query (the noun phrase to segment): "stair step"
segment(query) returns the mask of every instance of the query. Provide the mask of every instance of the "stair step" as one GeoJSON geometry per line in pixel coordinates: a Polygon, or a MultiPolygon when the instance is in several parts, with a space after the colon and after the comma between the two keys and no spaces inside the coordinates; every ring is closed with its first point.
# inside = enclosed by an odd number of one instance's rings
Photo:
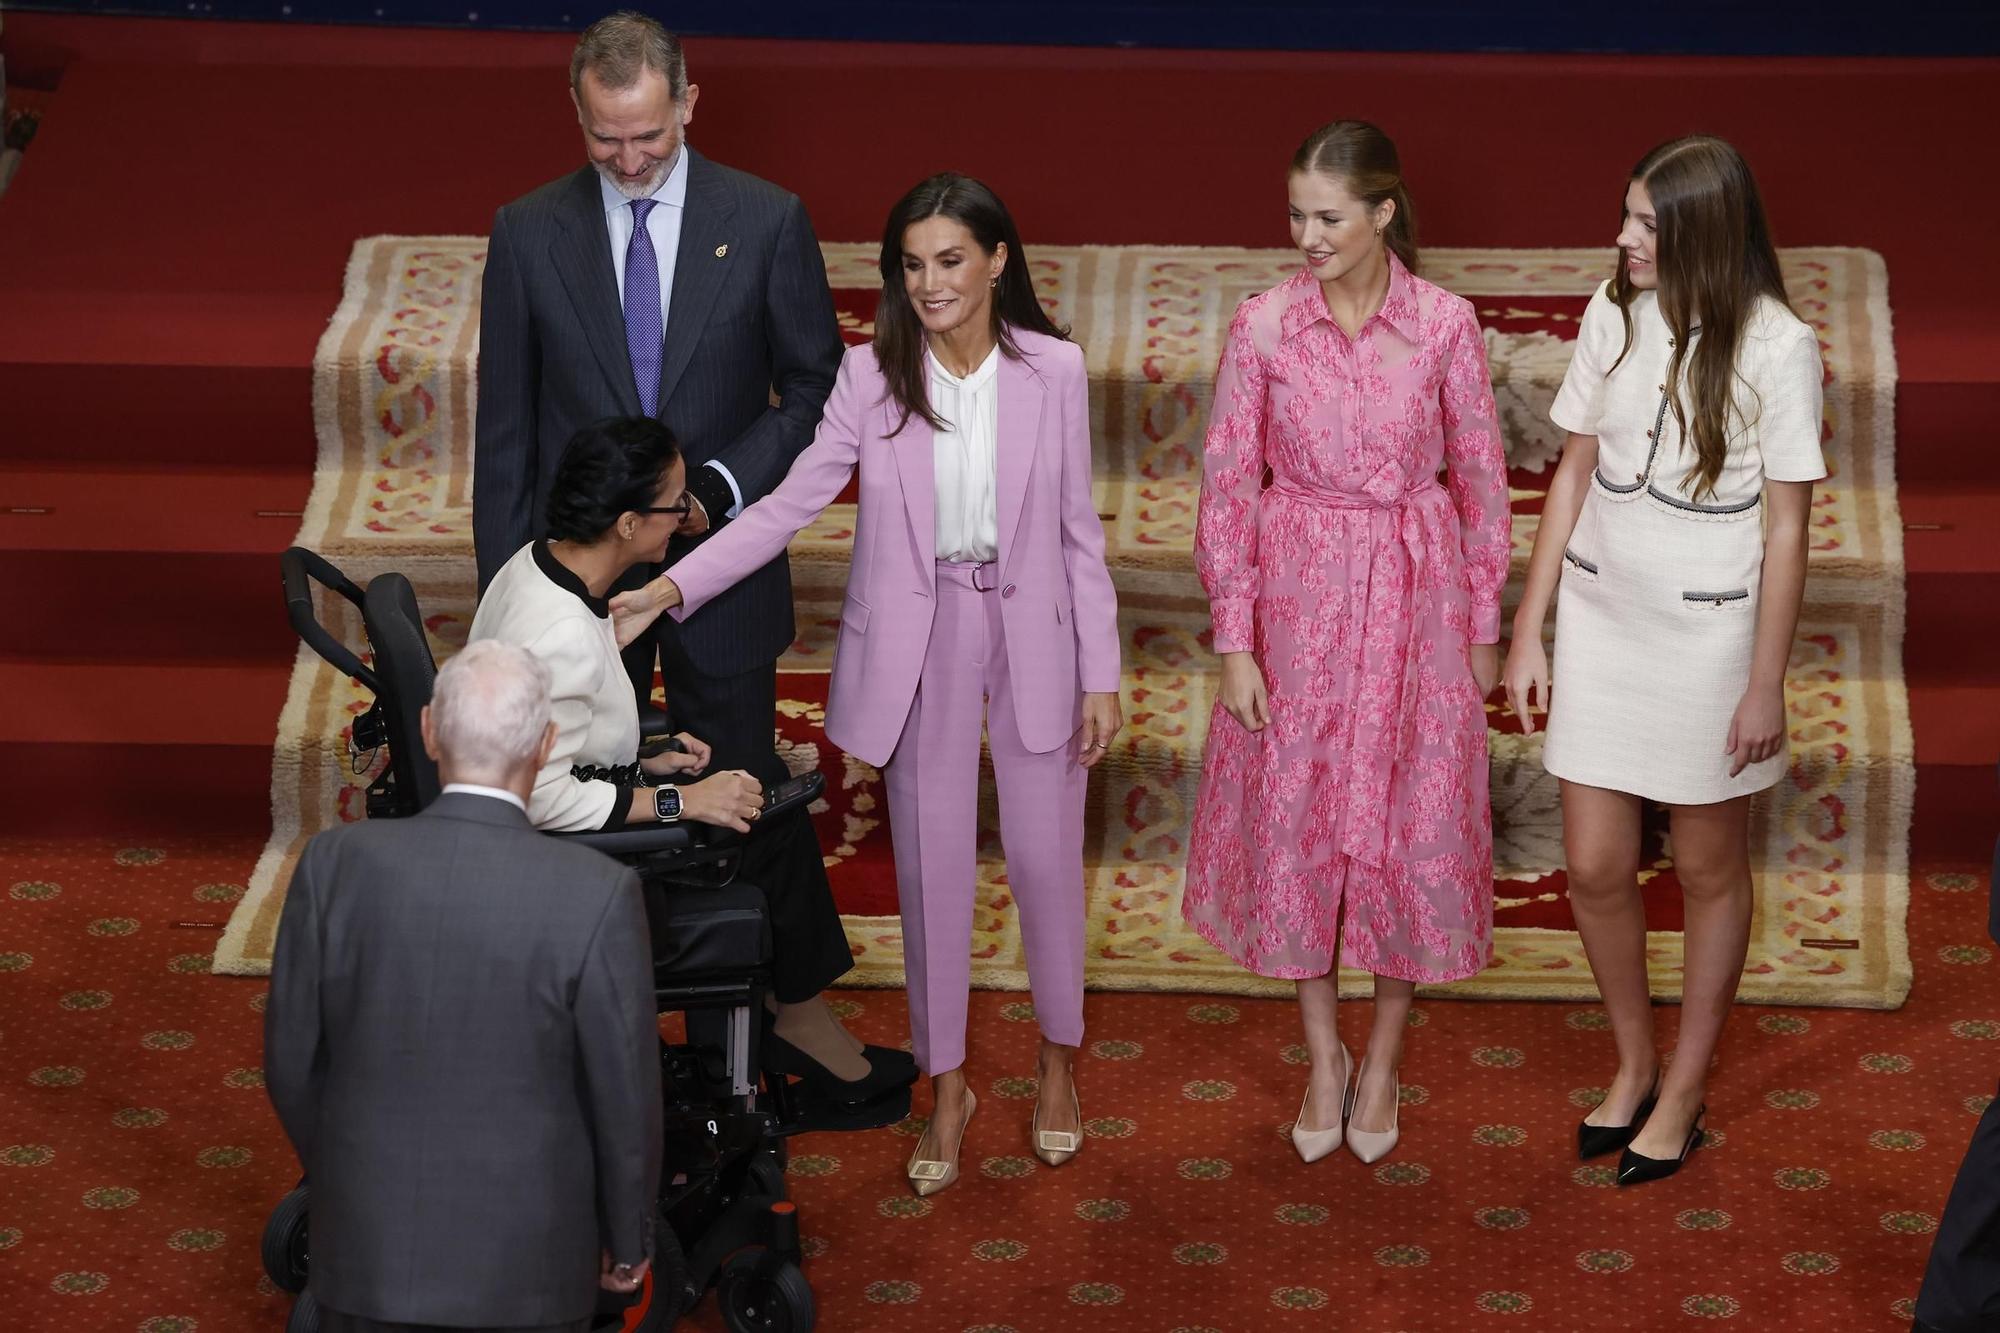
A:
{"type": "Polygon", "coordinates": [[[138,772],[135,757],[143,747],[184,745],[258,748],[268,756],[288,687],[292,661],[289,653],[282,662],[265,665],[184,665],[21,662],[0,662],[0,695],[8,704],[0,713],[0,744],[107,744],[122,747],[126,758],[106,775],[138,772]]]}
{"type": "Polygon", "coordinates": [[[1896,388],[1896,469],[1899,482],[1905,486],[1975,482],[1990,485],[1995,475],[1994,447],[1996,422],[2000,422],[2000,382],[1972,377],[1970,369],[1964,378],[1926,381],[1903,380],[1896,388]]]}
{"type": "Polygon", "coordinates": [[[1996,786],[1996,766],[1991,758],[1980,764],[1923,763],[1917,768],[1917,792],[1911,842],[1912,860],[1928,863],[1950,862],[1984,864],[1994,857],[1996,838],[2000,838],[2000,786],[1996,786]]]}
{"type": "Polygon", "coordinates": [[[175,664],[183,666],[233,664],[288,668],[297,642],[285,616],[276,551],[139,555],[128,552],[25,552],[0,549],[0,663],[60,661],[99,665],[128,674],[175,664]]]}
{"type": "Polygon", "coordinates": [[[263,745],[207,745],[184,743],[136,748],[121,743],[32,743],[0,740],[0,829],[39,836],[82,836],[114,829],[125,835],[176,834],[239,834],[262,838],[270,833],[271,752],[268,740],[263,745]]]}
{"type": "MultiPolygon", "coordinates": [[[[310,340],[296,365],[159,364],[113,357],[91,363],[0,360],[0,402],[6,405],[5,433],[9,459],[57,465],[87,461],[113,467],[172,464],[261,466],[279,461],[310,471],[316,455],[311,408],[310,340]]],[[[180,322],[194,302],[181,298],[174,312],[154,316],[168,323],[180,322]]],[[[30,320],[33,310],[12,308],[16,297],[9,294],[8,320],[30,320]]],[[[264,338],[254,326],[240,335],[245,341],[264,338]]],[[[327,312],[314,306],[315,335],[327,312]]],[[[19,297],[22,307],[39,304],[32,293],[19,297]]],[[[129,311],[115,317],[134,319],[129,311]]]]}
{"type": "Polygon", "coordinates": [[[2000,573],[2000,486],[1989,480],[1981,484],[1918,482],[1899,487],[1898,500],[1905,528],[1905,560],[1910,573],[2000,573]]]}
{"type": "Polygon", "coordinates": [[[279,467],[127,466],[114,471],[87,465],[56,466],[13,463],[0,467],[0,552],[260,553],[282,552],[296,530],[312,484],[311,462],[279,467]]]}
{"type": "Polygon", "coordinates": [[[1915,737],[1916,756],[1920,764],[1975,765],[1990,769],[2000,761],[2000,685],[1913,685],[1909,691],[1910,718],[1915,737]]]}
{"type": "Polygon", "coordinates": [[[93,468],[13,465],[0,469],[0,660],[53,658],[75,662],[138,663],[290,662],[294,641],[283,614],[276,558],[297,531],[312,476],[300,468],[93,468]]]}

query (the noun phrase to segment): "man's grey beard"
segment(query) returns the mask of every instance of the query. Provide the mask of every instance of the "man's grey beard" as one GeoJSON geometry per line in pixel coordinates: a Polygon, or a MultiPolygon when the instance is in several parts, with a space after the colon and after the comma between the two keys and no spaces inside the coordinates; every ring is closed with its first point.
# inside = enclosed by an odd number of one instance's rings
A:
{"type": "Polygon", "coordinates": [[[622,179],[614,167],[594,162],[592,164],[617,193],[629,200],[649,198],[661,185],[677,164],[680,153],[686,150],[687,142],[686,133],[684,129],[673,156],[660,163],[654,172],[642,181],[635,184],[622,179]]]}

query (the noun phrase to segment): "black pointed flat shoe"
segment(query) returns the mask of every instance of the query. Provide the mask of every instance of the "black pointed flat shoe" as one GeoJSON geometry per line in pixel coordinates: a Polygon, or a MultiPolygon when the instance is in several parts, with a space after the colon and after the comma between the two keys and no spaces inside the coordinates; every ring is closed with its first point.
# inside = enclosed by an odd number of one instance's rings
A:
{"type": "Polygon", "coordinates": [[[1627,1147],[1657,1104],[1662,1074],[1657,1070],[1652,1089],[1636,1109],[1631,1122],[1625,1125],[1602,1126],[1579,1122],[1577,1129],[1577,1152],[1579,1160],[1589,1160],[1627,1147]]]}
{"type": "Polygon", "coordinates": [[[1706,1137],[1702,1122],[1706,1109],[1705,1104],[1699,1107],[1679,1156],[1671,1159],[1655,1159],[1632,1151],[1628,1146],[1621,1155],[1616,1184],[1621,1187],[1663,1179],[1676,1173],[1695,1149],[1701,1146],[1706,1137]]]}

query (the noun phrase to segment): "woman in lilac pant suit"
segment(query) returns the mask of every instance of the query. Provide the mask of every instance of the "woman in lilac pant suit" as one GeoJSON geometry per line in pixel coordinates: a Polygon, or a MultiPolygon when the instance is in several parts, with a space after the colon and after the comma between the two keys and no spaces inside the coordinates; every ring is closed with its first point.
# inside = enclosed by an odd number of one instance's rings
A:
{"type": "Polygon", "coordinates": [[[1082,1145],[1082,1121],[1071,1064],[1081,1040],[1084,943],[1083,820],[1086,776],[1121,726],[1116,602],[1093,493],[1085,356],[1039,305],[1011,216],[983,183],[949,172],[923,181],[895,206],[884,232],[875,343],[848,350],[815,440],[777,487],[652,583],[620,600],[619,612],[636,624],[666,609],[681,617],[777,556],[860,473],[853,559],[839,630],[826,721],[829,740],[885,772],[895,853],[915,1056],[932,1080],[936,1108],[907,1169],[913,1190],[927,1196],[954,1183],[961,1138],[976,1104],[963,1074],[982,720],[992,749],[1010,891],[1017,904],[1041,1034],[1040,1093],[1030,1129],[1038,1157],[1059,1166],[1082,1145]]]}

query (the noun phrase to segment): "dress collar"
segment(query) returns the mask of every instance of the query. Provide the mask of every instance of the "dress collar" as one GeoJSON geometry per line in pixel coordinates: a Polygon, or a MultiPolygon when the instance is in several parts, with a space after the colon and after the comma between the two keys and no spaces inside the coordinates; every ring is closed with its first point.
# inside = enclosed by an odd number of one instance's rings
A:
{"type": "Polygon", "coordinates": [[[538,540],[533,544],[532,553],[534,562],[541,573],[559,588],[574,595],[599,619],[608,618],[610,611],[608,598],[593,596],[580,578],[553,555],[546,540],[538,540]]]}
{"type": "MultiPolygon", "coordinates": [[[[1420,321],[1414,278],[1399,258],[1391,251],[1388,256],[1390,272],[1389,285],[1382,305],[1369,321],[1380,319],[1413,345],[1419,339],[1420,321]]],[[[1313,324],[1323,321],[1338,328],[1328,310],[1320,284],[1308,269],[1302,268],[1282,286],[1285,304],[1281,319],[1282,338],[1289,339],[1313,324]]]]}

